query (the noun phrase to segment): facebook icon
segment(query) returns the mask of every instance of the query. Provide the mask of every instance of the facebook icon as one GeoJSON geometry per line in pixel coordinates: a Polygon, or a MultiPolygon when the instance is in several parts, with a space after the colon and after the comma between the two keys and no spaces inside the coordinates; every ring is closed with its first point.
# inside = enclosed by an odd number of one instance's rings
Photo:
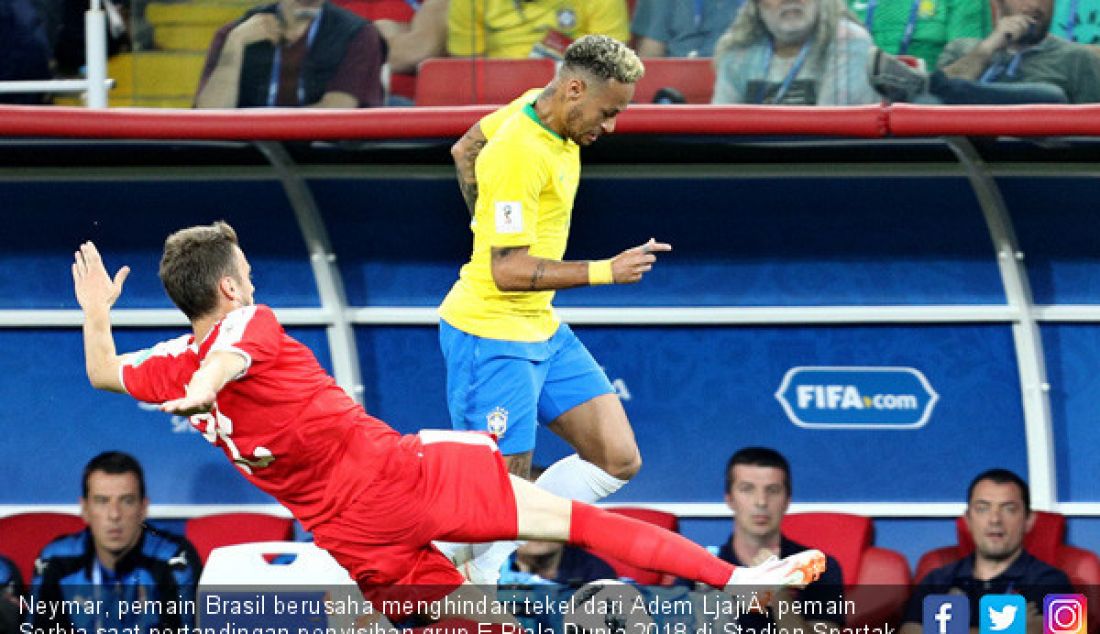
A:
{"type": "Polygon", "coordinates": [[[947,594],[932,594],[925,597],[923,604],[923,634],[968,634],[970,627],[969,600],[965,595],[947,594]]]}

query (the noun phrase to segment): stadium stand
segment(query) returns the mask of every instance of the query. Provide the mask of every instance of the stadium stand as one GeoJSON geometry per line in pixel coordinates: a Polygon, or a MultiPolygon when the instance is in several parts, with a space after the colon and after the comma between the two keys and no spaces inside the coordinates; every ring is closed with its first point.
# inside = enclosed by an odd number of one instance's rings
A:
{"type": "Polygon", "coordinates": [[[546,85],[554,75],[554,61],[547,59],[464,59],[435,58],[423,61],[419,67],[416,96],[416,106],[427,106],[487,104],[501,104],[508,103],[528,89],[546,85]]]}
{"type": "Polygon", "coordinates": [[[15,563],[25,583],[30,584],[34,576],[34,563],[43,547],[57,537],[83,530],[86,522],[78,516],[65,513],[43,512],[26,512],[0,518],[0,554],[5,555],[15,563]]]}
{"type": "Polygon", "coordinates": [[[857,613],[848,618],[847,625],[857,627],[865,625],[877,626],[898,620],[908,598],[911,579],[908,563],[902,555],[892,550],[873,546],[874,528],[870,517],[842,513],[808,512],[787,514],[783,518],[782,531],[788,538],[808,546],[817,547],[835,558],[841,566],[845,585],[846,598],[855,602],[857,613]]]}
{"type": "Polygon", "coordinates": [[[657,92],[663,88],[675,88],[683,95],[687,104],[705,104],[710,103],[715,81],[715,73],[712,60],[708,58],[647,58],[643,60],[646,70],[645,74],[637,84],[633,103],[651,103],[657,92]]]}
{"type": "MultiPolygon", "coordinates": [[[[1033,511],[1037,518],[1031,530],[1024,536],[1024,548],[1037,558],[1066,572],[1074,584],[1081,586],[1087,585],[1100,586],[1100,559],[1093,553],[1065,543],[1066,519],[1062,514],[1045,511],[1033,511]]],[[[930,571],[967,556],[974,551],[975,545],[967,527],[965,518],[956,518],[957,545],[938,548],[923,554],[917,566],[913,581],[918,582],[930,571]]]]}
{"type": "Polygon", "coordinates": [[[206,563],[213,549],[228,546],[255,542],[286,541],[292,540],[294,536],[294,519],[258,513],[222,513],[192,518],[185,523],[185,536],[195,547],[202,562],[206,563]]]}

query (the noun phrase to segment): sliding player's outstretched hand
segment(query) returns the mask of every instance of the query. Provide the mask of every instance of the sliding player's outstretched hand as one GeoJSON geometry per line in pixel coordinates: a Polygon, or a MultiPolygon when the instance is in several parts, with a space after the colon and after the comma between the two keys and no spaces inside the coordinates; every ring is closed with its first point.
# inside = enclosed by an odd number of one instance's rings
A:
{"type": "Polygon", "coordinates": [[[211,390],[207,390],[192,393],[189,389],[188,393],[185,397],[165,402],[161,404],[160,409],[167,413],[188,417],[193,415],[211,412],[216,398],[216,393],[211,390]]]}
{"type": "Polygon", "coordinates": [[[110,309],[121,294],[124,283],[130,271],[129,267],[123,266],[118,270],[113,279],[109,275],[98,251],[93,243],[89,241],[82,244],[74,254],[72,269],[76,298],[81,307],[85,310],[100,308],[101,309],[110,309]]]}
{"type": "Polygon", "coordinates": [[[613,279],[616,284],[636,283],[641,280],[644,274],[651,270],[657,258],[656,253],[661,252],[668,252],[672,250],[671,244],[658,242],[652,237],[647,243],[628,249],[612,259],[612,269],[613,279]]]}

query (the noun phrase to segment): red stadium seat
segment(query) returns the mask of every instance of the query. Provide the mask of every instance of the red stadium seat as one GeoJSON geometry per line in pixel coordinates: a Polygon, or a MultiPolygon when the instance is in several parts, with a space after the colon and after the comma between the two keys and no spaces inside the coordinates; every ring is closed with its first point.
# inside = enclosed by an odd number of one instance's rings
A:
{"type": "Polygon", "coordinates": [[[288,541],[294,538],[294,519],[258,513],[224,513],[192,518],[185,523],[185,535],[195,548],[201,560],[205,564],[211,551],[218,547],[254,542],[288,541]]]}
{"type": "Polygon", "coordinates": [[[836,559],[842,570],[846,598],[855,602],[856,612],[847,619],[847,626],[859,628],[864,625],[875,627],[887,623],[898,623],[908,597],[911,580],[908,563],[902,555],[894,551],[872,546],[873,526],[870,518],[842,513],[798,513],[785,515],[782,524],[782,534],[795,541],[822,550],[836,559]]]}
{"type": "Polygon", "coordinates": [[[424,61],[419,65],[416,92],[416,105],[421,106],[491,104],[506,104],[529,89],[543,86],[551,80],[555,71],[554,61],[547,59],[503,59],[433,58],[424,61]]]}
{"type": "MultiPolygon", "coordinates": [[[[625,577],[633,580],[642,585],[671,585],[675,580],[674,576],[654,572],[633,566],[624,562],[604,557],[619,577],[625,577]]],[[[656,525],[673,532],[679,532],[678,516],[666,512],[642,508],[630,507],[618,507],[607,509],[612,512],[656,525]]]]}
{"type": "Polygon", "coordinates": [[[406,0],[333,0],[333,3],[366,19],[373,21],[384,19],[400,22],[410,22],[415,12],[406,0]]]}
{"type": "Polygon", "coordinates": [[[637,103],[651,103],[658,90],[669,87],[679,90],[689,104],[707,104],[711,102],[715,81],[715,72],[711,58],[643,58],[646,70],[644,75],[637,85],[633,101],[637,103]]]}
{"type": "MultiPolygon", "coordinates": [[[[1037,558],[1065,572],[1075,587],[1083,590],[1100,590],[1100,558],[1086,550],[1066,545],[1066,518],[1063,514],[1044,511],[1034,511],[1035,523],[1024,537],[1024,548],[1037,558]]],[[[974,553],[974,542],[966,525],[966,518],[958,517],[955,521],[955,532],[958,538],[958,545],[927,551],[916,565],[916,581],[921,581],[928,572],[974,553]]],[[[1097,604],[1100,604],[1100,593],[1092,592],[1097,594],[1097,604]]]]}
{"type": "MultiPolygon", "coordinates": [[[[1065,544],[1066,521],[1064,516],[1058,513],[1042,511],[1033,511],[1036,517],[1035,522],[1024,538],[1023,547],[1035,557],[1065,572],[1078,591],[1086,595],[1091,605],[1100,605],[1100,559],[1092,552],[1065,544]]],[[[972,553],[975,547],[964,517],[956,518],[957,545],[938,548],[923,554],[918,563],[914,579],[918,582],[931,571],[967,556],[972,553]]],[[[1096,620],[1090,622],[1089,631],[1096,632],[1100,626],[1096,620]]]]}
{"type": "Polygon", "coordinates": [[[83,530],[86,524],[80,516],[65,513],[43,512],[30,512],[17,514],[0,518],[0,553],[10,558],[17,567],[25,584],[30,585],[34,572],[34,563],[43,547],[57,537],[83,530]]]}

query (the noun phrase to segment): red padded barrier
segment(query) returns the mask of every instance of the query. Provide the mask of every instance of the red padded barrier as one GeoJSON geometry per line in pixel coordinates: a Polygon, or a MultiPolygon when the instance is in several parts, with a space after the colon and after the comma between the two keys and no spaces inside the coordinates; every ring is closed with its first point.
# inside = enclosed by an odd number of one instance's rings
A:
{"type": "MultiPolygon", "coordinates": [[[[1100,105],[1056,106],[1003,106],[975,107],[897,104],[848,107],[813,107],[680,105],[676,106],[634,105],[619,117],[617,132],[633,134],[801,135],[832,137],[932,137],[952,135],[977,136],[1100,136],[1100,105]]],[[[302,109],[258,109],[210,111],[124,108],[104,110],[60,107],[0,106],[0,136],[122,139],[295,140],[457,137],[493,106],[389,108],[329,111],[302,109]]]]}
{"type": "Polygon", "coordinates": [[[894,104],[888,107],[887,121],[889,133],[893,136],[1082,136],[1100,135],[1100,105],[1042,106],[920,106],[909,104],[894,104]]]}
{"type": "MultiPolygon", "coordinates": [[[[121,108],[104,110],[64,107],[0,106],[0,135],[68,138],[209,140],[293,140],[458,137],[479,118],[494,109],[490,106],[391,108],[327,111],[306,109],[186,110],[121,108]]],[[[773,106],[636,105],[618,117],[618,132],[637,134],[816,135],[834,137],[881,137],[884,133],[883,109],[879,106],[806,108],[773,106]]]]}

